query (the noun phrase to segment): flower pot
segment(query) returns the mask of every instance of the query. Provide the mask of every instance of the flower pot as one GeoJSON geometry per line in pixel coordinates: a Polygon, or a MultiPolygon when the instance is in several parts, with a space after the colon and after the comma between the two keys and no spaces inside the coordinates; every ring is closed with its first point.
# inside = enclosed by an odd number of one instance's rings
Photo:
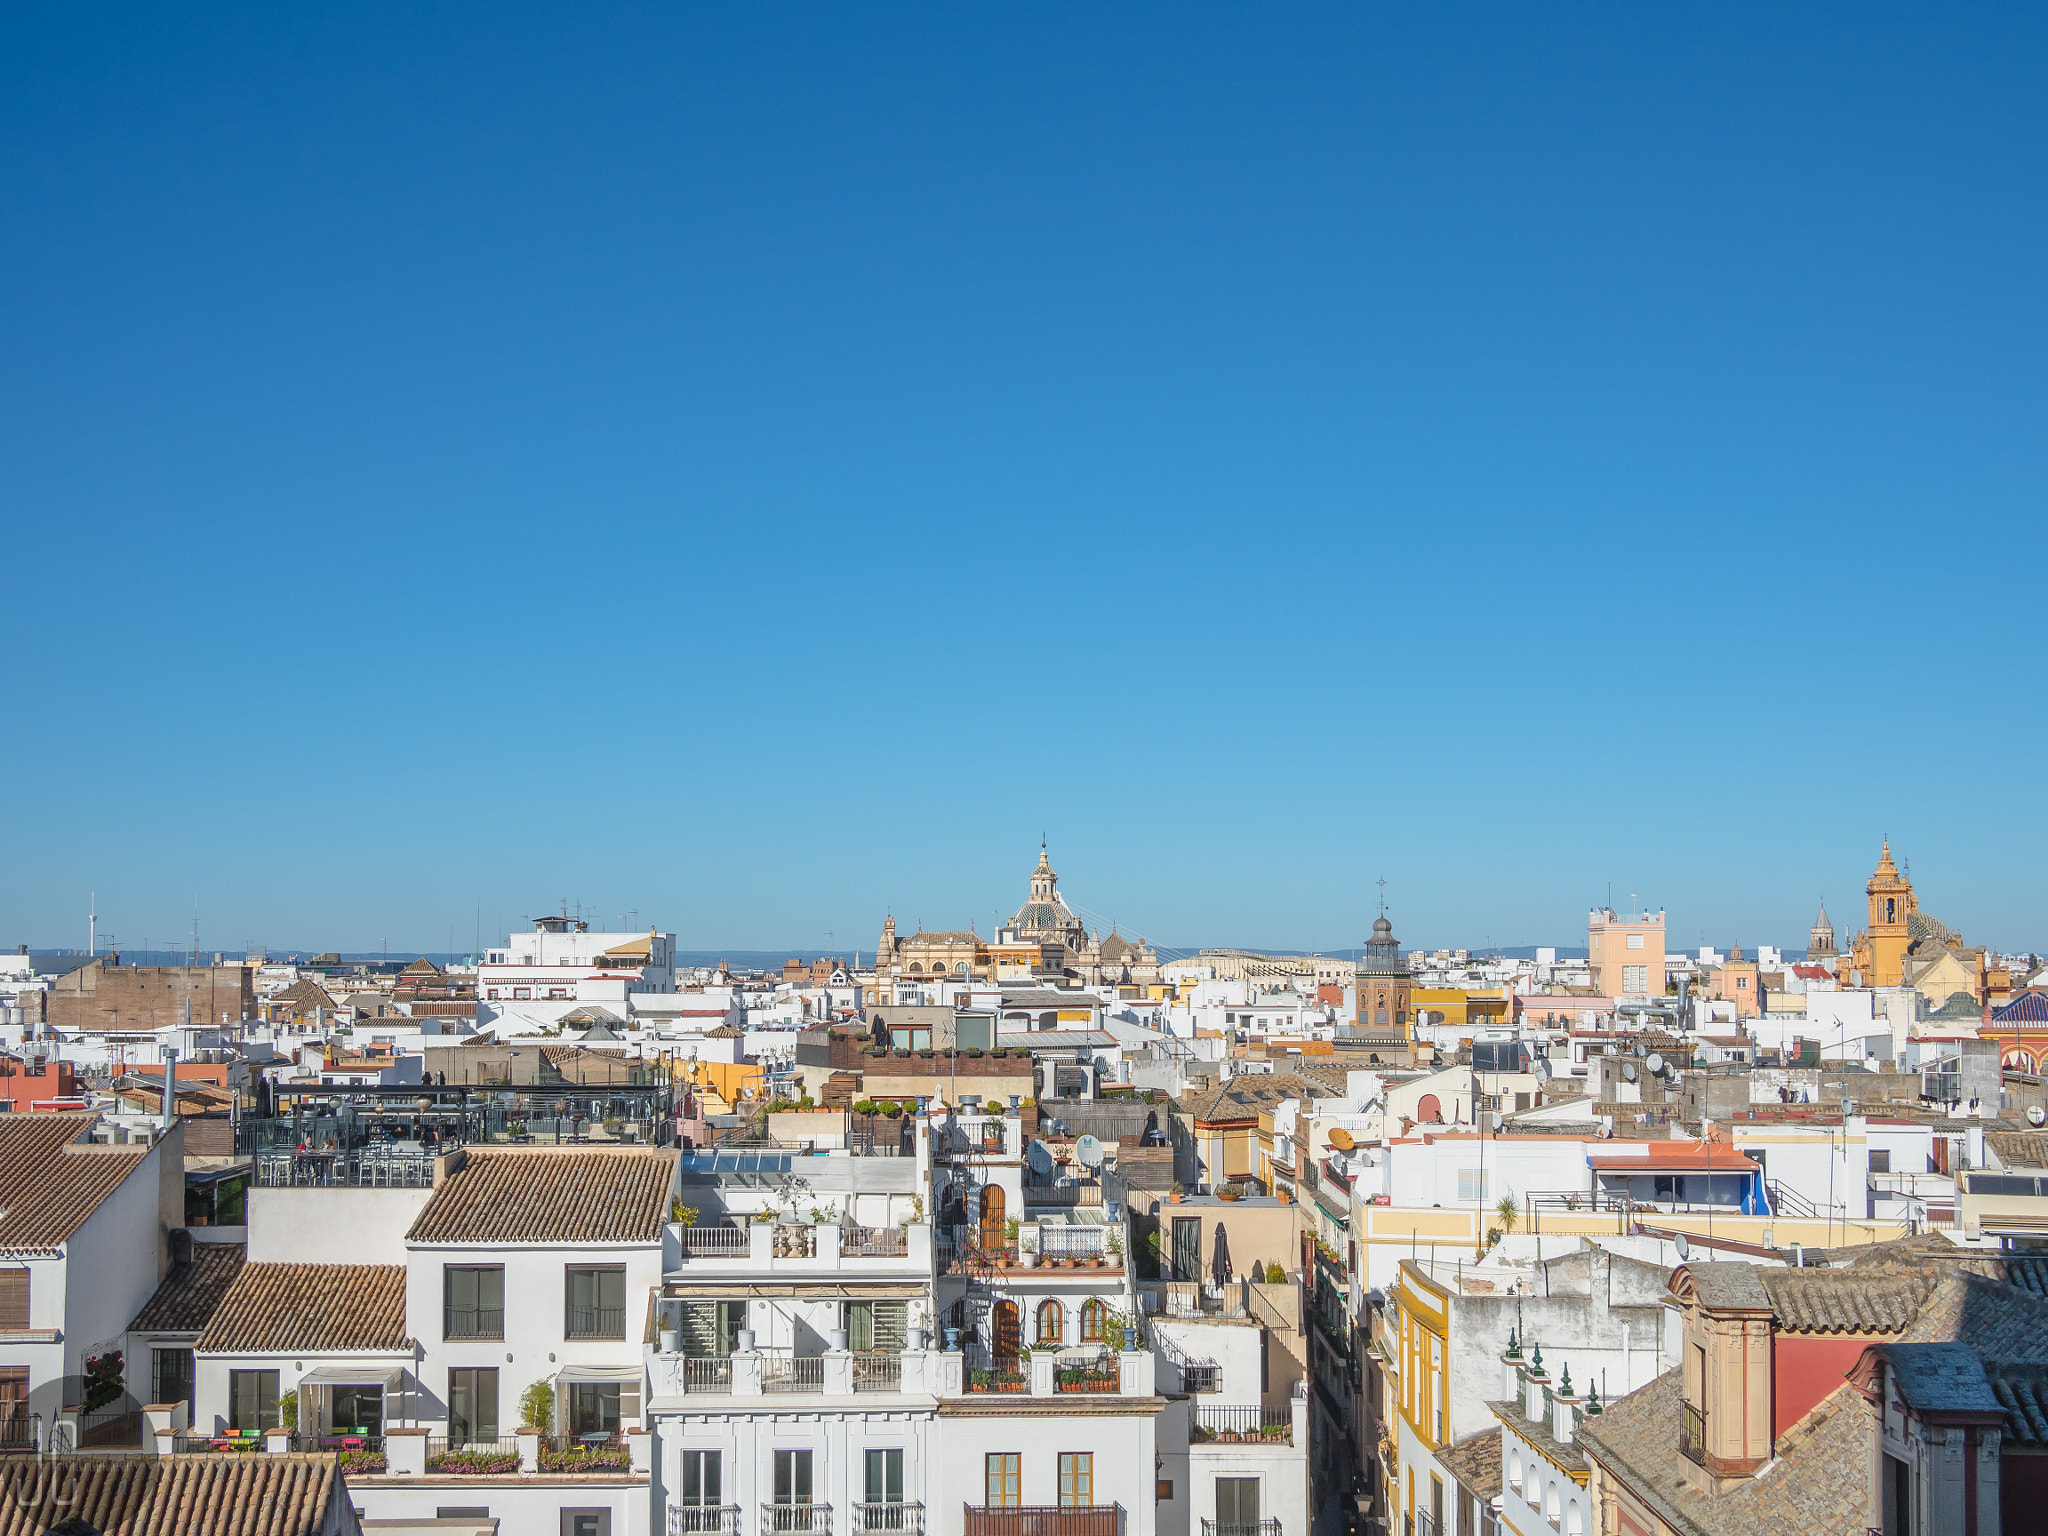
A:
{"type": "Polygon", "coordinates": [[[1038,1255],[1034,1252],[1026,1251],[1021,1258],[1021,1266],[1026,1269],[1033,1269],[1037,1267],[1038,1255]]]}
{"type": "Polygon", "coordinates": [[[849,1332],[844,1329],[827,1329],[826,1334],[828,1351],[837,1352],[846,1352],[848,1345],[849,1332]]]}
{"type": "Polygon", "coordinates": [[[754,1330],[746,1329],[738,1329],[735,1334],[735,1351],[743,1353],[754,1351],[756,1335],[754,1330]]]}
{"type": "Polygon", "coordinates": [[[663,1328],[660,1332],[660,1353],[671,1355],[680,1353],[680,1328],[663,1328]]]}

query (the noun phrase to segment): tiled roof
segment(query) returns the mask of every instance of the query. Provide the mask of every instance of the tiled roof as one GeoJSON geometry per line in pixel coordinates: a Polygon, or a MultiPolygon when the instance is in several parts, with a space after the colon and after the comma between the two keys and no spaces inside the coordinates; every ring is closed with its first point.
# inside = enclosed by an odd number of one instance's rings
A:
{"type": "Polygon", "coordinates": [[[1933,1269],[1859,1271],[1799,1268],[1753,1270],[1769,1298],[1780,1332],[1811,1333],[1897,1334],[1910,1326],[1939,1279],[1933,1269]]]}
{"type": "Polygon", "coordinates": [[[1503,1487],[1502,1458],[1502,1436],[1497,1428],[1479,1432],[1436,1454],[1437,1462],[1466,1489],[1485,1501],[1501,1494],[1503,1487]]]}
{"type": "Polygon", "coordinates": [[[1978,1353],[1965,1343],[1952,1341],[1900,1344],[1881,1347],[1880,1353],[1891,1365],[1897,1393],[1917,1413],[1977,1412],[1996,1413],[2005,1411],[1988,1383],[1978,1353]]]}
{"type": "Polygon", "coordinates": [[[1768,1476],[1742,1481],[1711,1497],[1698,1492],[1675,1471],[1682,1373],[1674,1369],[1580,1425],[1577,1442],[1682,1536],[1782,1536],[1786,1532],[1844,1532],[1865,1530],[1873,1524],[1867,1498],[1870,1410],[1860,1392],[1845,1381],[1779,1440],[1781,1455],[1768,1476]]]}
{"type": "Polygon", "coordinates": [[[1241,1074],[1219,1087],[1189,1096],[1182,1106],[1197,1121],[1219,1121],[1253,1119],[1263,1110],[1270,1110],[1286,1099],[1307,1100],[1330,1096],[1330,1089],[1323,1083],[1292,1072],[1271,1074],[1241,1074]]]}
{"type": "Polygon", "coordinates": [[[2048,1445],[2048,1362],[2031,1361],[2027,1362],[1986,1362],[1985,1371],[1991,1388],[2006,1416],[2005,1431],[2008,1438],[2035,1446],[2048,1445]]]}
{"type": "Polygon", "coordinates": [[[270,1000],[274,1004],[297,1004],[331,1010],[337,1006],[334,998],[321,986],[310,979],[302,979],[275,994],[270,1000]]]}
{"type": "Polygon", "coordinates": [[[353,1533],[358,1530],[335,1455],[300,1454],[162,1457],[139,1453],[80,1455],[51,1460],[27,1456],[0,1457],[0,1536],[36,1536],[54,1526],[59,1508],[67,1519],[62,1529],[81,1528],[111,1536],[314,1536],[318,1533],[353,1533]]]}
{"type": "Polygon", "coordinates": [[[1701,1304],[1713,1310],[1765,1310],[1771,1306],[1771,1299],[1759,1280],[1757,1266],[1742,1261],[1718,1261],[1714,1262],[1692,1262],[1683,1266],[1681,1273],[1690,1280],[1690,1288],[1701,1304]]]}
{"type": "Polygon", "coordinates": [[[1975,1273],[1957,1272],[1944,1277],[1919,1309],[1904,1337],[1910,1342],[1962,1341],[1989,1359],[2048,1359],[2048,1301],[2020,1288],[1975,1273]]]}
{"type": "Polygon", "coordinates": [[[2037,1168],[2048,1167],[2048,1132],[1991,1131],[1986,1133],[1985,1140],[1998,1157],[2001,1164],[2008,1168],[2037,1168]]]}
{"type": "Polygon", "coordinates": [[[426,1244],[564,1242],[658,1243],[668,1214],[676,1163],[673,1154],[651,1151],[569,1150],[474,1151],[460,1169],[444,1178],[406,1236],[409,1242],[426,1244]]]}
{"type": "Polygon", "coordinates": [[[0,1115],[0,1250],[53,1249],[68,1240],[147,1155],[147,1149],[136,1147],[101,1147],[77,1144],[98,1118],[90,1114],[30,1112],[0,1115]]]}
{"type": "Polygon", "coordinates": [[[246,1252],[243,1244],[196,1243],[189,1263],[171,1270],[131,1324],[131,1332],[197,1332],[206,1328],[245,1262],[246,1252]]]}
{"type": "Polygon", "coordinates": [[[195,1346],[201,1353],[380,1352],[408,1349],[405,1308],[405,1268],[401,1265],[354,1265],[253,1263],[242,1266],[195,1346]]]}
{"type": "Polygon", "coordinates": [[[1991,1018],[1993,1025],[2011,1022],[2037,1022],[2048,1021],[2048,993],[2030,991],[2019,994],[1992,1012],[1991,1018]]]}

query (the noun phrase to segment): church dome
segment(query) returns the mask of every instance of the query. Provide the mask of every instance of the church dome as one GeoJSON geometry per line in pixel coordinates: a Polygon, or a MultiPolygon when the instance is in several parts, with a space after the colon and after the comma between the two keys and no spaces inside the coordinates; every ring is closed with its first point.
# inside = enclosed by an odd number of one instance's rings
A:
{"type": "Polygon", "coordinates": [[[1374,942],[1392,942],[1393,938],[1391,922],[1382,915],[1374,920],[1372,927],[1372,937],[1374,942]]]}

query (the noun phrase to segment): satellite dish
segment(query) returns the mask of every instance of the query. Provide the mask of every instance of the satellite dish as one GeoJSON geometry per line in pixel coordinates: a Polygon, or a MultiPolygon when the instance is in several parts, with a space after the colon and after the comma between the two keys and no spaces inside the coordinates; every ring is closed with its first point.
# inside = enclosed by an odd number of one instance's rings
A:
{"type": "Polygon", "coordinates": [[[1091,1134],[1084,1134],[1077,1141],[1075,1151],[1076,1159],[1086,1167],[1098,1168],[1103,1164],[1104,1156],[1101,1142],[1091,1134]]]}
{"type": "Polygon", "coordinates": [[[2048,1119],[2048,1111],[2044,1111],[2043,1107],[2039,1105],[2029,1106],[2026,1112],[2026,1117],[2029,1123],[2036,1127],[2041,1127],[2048,1119]]]}
{"type": "Polygon", "coordinates": [[[1661,1054],[1653,1052],[1648,1057],[1645,1064],[1651,1074],[1659,1076],[1663,1075],[1665,1068],[1665,1063],[1661,1054]]]}
{"type": "Polygon", "coordinates": [[[1632,1062],[1624,1062],[1622,1066],[1622,1075],[1625,1081],[1633,1083],[1638,1079],[1637,1069],[1632,1062]]]}
{"type": "Polygon", "coordinates": [[[1054,1168],[1054,1161],[1042,1142],[1034,1140],[1029,1145],[1026,1155],[1026,1161],[1033,1172],[1040,1175],[1050,1174],[1054,1168]]]}
{"type": "Polygon", "coordinates": [[[1676,1236],[1675,1241],[1676,1252],[1682,1263],[1690,1259],[1690,1245],[1685,1235],[1681,1233],[1676,1236]]]}

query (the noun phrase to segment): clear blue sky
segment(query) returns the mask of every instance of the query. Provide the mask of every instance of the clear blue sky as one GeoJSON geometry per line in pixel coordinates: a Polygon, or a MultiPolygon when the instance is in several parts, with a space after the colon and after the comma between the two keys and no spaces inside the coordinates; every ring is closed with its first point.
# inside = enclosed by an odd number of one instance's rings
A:
{"type": "Polygon", "coordinates": [[[881,919],[982,926],[1018,902],[1041,830],[1078,901],[1162,942],[1337,947],[1360,939],[1381,874],[1405,941],[1577,944],[1588,904],[1639,889],[1686,941],[1799,941],[1820,894],[1848,929],[1884,832],[1910,857],[1927,906],[1976,940],[2048,947],[2041,774],[2048,13],[2037,7],[444,7],[12,9],[0,41],[0,504],[5,513],[8,829],[0,940],[81,943],[87,890],[128,945],[186,934],[196,896],[203,944],[445,947],[566,897],[678,931],[686,948],[872,945],[881,919]]]}

